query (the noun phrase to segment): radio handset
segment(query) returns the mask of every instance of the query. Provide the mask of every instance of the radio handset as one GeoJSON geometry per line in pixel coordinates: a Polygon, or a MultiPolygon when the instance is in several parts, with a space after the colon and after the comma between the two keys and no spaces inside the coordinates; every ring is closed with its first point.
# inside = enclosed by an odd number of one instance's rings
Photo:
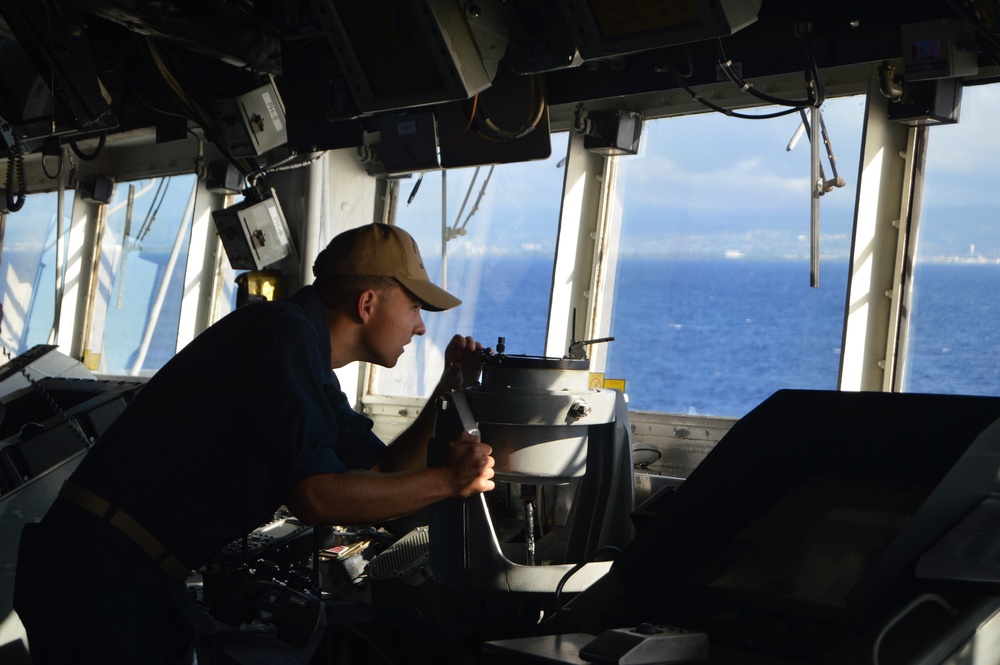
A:
{"type": "Polygon", "coordinates": [[[480,437],[480,431],[478,427],[478,423],[475,419],[472,413],[464,394],[458,394],[460,395],[451,402],[454,407],[461,425],[461,430],[473,436],[480,437]]]}
{"type": "Polygon", "coordinates": [[[444,452],[449,442],[463,432],[479,437],[480,433],[478,424],[473,415],[464,394],[460,392],[453,392],[440,396],[436,402],[437,413],[435,422],[434,435],[428,447],[428,466],[438,466],[443,462],[444,452]]]}

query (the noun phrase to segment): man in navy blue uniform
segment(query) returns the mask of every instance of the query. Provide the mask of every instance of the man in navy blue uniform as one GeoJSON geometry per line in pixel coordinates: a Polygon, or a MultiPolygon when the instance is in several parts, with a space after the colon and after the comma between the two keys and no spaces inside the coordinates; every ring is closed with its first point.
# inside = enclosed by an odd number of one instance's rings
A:
{"type": "MultiPolygon", "coordinates": [[[[366,525],[412,513],[444,498],[467,497],[494,488],[492,448],[469,434],[458,434],[448,447],[443,465],[426,467],[427,444],[433,433],[434,408],[424,408],[413,424],[387,446],[371,432],[372,421],[353,410],[332,370],[360,360],[392,368],[413,336],[425,333],[421,310],[442,311],[461,302],[429,281],[414,239],[399,227],[375,223],[339,234],[314,262],[315,281],[286,299],[243,306],[203,332],[154,375],[84,458],[41,523],[24,528],[15,589],[15,608],[26,628],[34,663],[189,663],[195,646],[190,604],[184,580],[227,545],[269,520],[282,505],[309,525],[366,525]]],[[[475,380],[482,368],[481,345],[470,337],[455,336],[445,350],[445,372],[430,399],[475,380]]]]}

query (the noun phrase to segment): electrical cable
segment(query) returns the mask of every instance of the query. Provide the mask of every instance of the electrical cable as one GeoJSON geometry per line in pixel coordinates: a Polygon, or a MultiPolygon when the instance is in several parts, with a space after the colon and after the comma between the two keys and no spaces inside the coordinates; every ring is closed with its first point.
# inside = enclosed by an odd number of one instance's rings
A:
{"type": "Polygon", "coordinates": [[[182,119],[191,123],[192,119],[189,115],[185,115],[178,113],[165,110],[149,102],[139,90],[139,89],[128,76],[123,76],[122,78],[141,103],[151,110],[157,113],[182,119]]]}
{"type": "Polygon", "coordinates": [[[553,618],[569,611],[568,608],[563,607],[561,599],[562,590],[570,578],[589,563],[595,560],[598,556],[610,552],[619,553],[622,551],[619,547],[608,545],[599,547],[582,561],[576,564],[567,571],[558,582],[554,594],[554,600],[556,611],[544,621],[548,621],[553,618]]]}
{"type": "Polygon", "coordinates": [[[166,61],[166,54],[171,54],[171,50],[161,51],[162,47],[149,37],[145,39],[146,51],[167,87],[179,104],[188,112],[190,119],[203,128],[205,138],[211,141],[220,151],[223,155],[239,172],[245,176],[253,170],[246,161],[233,155],[229,147],[221,138],[213,120],[195,100],[189,97],[166,61]]]}
{"type": "Polygon", "coordinates": [[[256,195],[262,198],[266,198],[266,193],[262,187],[258,186],[258,181],[265,179],[268,174],[285,171],[293,170],[306,167],[320,159],[323,153],[318,153],[311,157],[305,158],[298,154],[293,154],[271,165],[260,167],[249,172],[244,178],[248,188],[253,190],[256,195]]]}
{"type": "Polygon", "coordinates": [[[750,83],[738,76],[732,68],[732,62],[725,54],[721,38],[716,40],[720,66],[729,79],[743,91],[771,104],[782,106],[789,106],[797,108],[807,106],[818,108],[825,100],[825,93],[819,73],[811,38],[808,34],[805,36],[806,42],[807,59],[809,67],[806,71],[808,83],[807,91],[808,101],[790,100],[772,96],[759,91],[750,83]]]}
{"type": "Polygon", "coordinates": [[[989,3],[993,21],[993,28],[995,32],[1000,30],[1000,2],[997,2],[997,0],[990,0],[989,3]]]}
{"type": "Polygon", "coordinates": [[[481,138],[490,142],[501,143],[522,138],[535,130],[544,115],[546,104],[546,98],[544,84],[538,76],[531,76],[529,81],[531,106],[529,110],[529,115],[521,126],[513,130],[504,129],[495,123],[492,118],[482,113],[471,116],[477,122],[477,135],[481,138]]]}
{"type": "Polygon", "coordinates": [[[11,147],[7,165],[6,184],[6,199],[7,209],[11,212],[18,212],[26,202],[27,194],[24,160],[24,146],[16,139],[11,147]],[[17,181],[15,190],[15,173],[17,181]]]}
{"type": "Polygon", "coordinates": [[[152,40],[147,38],[145,45],[154,65],[165,83],[176,99],[188,112],[196,120],[201,118],[205,115],[197,103],[190,99],[167,65],[158,45],[152,40]]]}
{"type": "Polygon", "coordinates": [[[802,101],[785,99],[769,95],[758,90],[750,83],[742,79],[733,69],[731,60],[726,56],[721,38],[716,40],[720,67],[730,80],[742,90],[770,104],[791,107],[784,110],[763,114],[740,113],[720,106],[706,99],[691,88],[683,79],[693,75],[694,67],[690,53],[685,47],[684,51],[687,56],[688,72],[682,75],[666,60],[656,70],[669,73],[676,83],[690,95],[694,100],[710,109],[731,117],[754,120],[775,118],[790,114],[807,107],[819,108],[825,100],[825,90],[819,71],[811,36],[808,32],[805,39],[808,67],[806,71],[807,79],[807,100],[802,101]]]}
{"type": "Polygon", "coordinates": [[[107,74],[112,74],[118,71],[137,47],[134,42],[128,42],[121,40],[124,47],[122,54],[118,56],[106,58],[96,63],[100,71],[107,74]]]}
{"type": "Polygon", "coordinates": [[[670,74],[677,84],[682,88],[696,101],[710,109],[730,117],[755,120],[775,118],[791,114],[797,112],[798,108],[790,108],[776,112],[764,114],[749,114],[737,112],[720,106],[704,98],[685,83],[681,77],[668,62],[661,67],[670,74]]]}
{"type": "Polygon", "coordinates": [[[468,132],[472,126],[475,119],[478,108],[479,94],[475,94],[472,99],[472,105],[466,125],[460,134],[446,145],[441,147],[438,154],[448,150],[461,140],[468,132]]]}
{"type": "Polygon", "coordinates": [[[293,170],[305,167],[319,160],[321,153],[315,155],[306,159],[300,159],[303,155],[293,154],[271,165],[266,166],[258,170],[261,176],[272,173],[293,170]],[[301,161],[293,161],[299,158],[301,161]]]}
{"type": "Polygon", "coordinates": [[[97,158],[100,154],[106,142],[106,132],[101,132],[97,146],[91,154],[83,153],[73,139],[68,139],[67,142],[76,156],[82,160],[87,161],[91,161],[97,158]]]}
{"type": "Polygon", "coordinates": [[[996,35],[992,34],[977,20],[960,7],[956,0],[947,0],[948,4],[957,15],[973,28],[982,36],[990,42],[995,48],[1000,48],[1000,38],[996,35]]]}
{"type": "MultiPolygon", "coordinates": [[[[30,384],[35,389],[56,415],[60,416],[65,423],[81,441],[86,449],[92,448],[94,440],[85,433],[79,423],[74,419],[69,416],[52,396],[45,387],[41,385],[40,381],[34,378],[28,373],[27,369],[30,364],[24,364],[17,369],[30,384]]],[[[15,357],[6,347],[0,346],[0,351],[7,359],[9,363],[14,361],[15,357]]]]}
{"type": "Polygon", "coordinates": [[[54,175],[48,172],[45,162],[45,156],[44,152],[40,160],[40,166],[43,173],[49,180],[56,180],[61,176],[64,166],[64,155],[62,150],[60,148],[60,152],[58,156],[58,169],[54,175]]]}
{"type": "Polygon", "coordinates": [[[166,192],[170,183],[170,177],[165,178],[161,178],[158,184],[149,208],[143,221],[135,235],[137,245],[140,245],[148,233],[165,198],[166,192]]]}

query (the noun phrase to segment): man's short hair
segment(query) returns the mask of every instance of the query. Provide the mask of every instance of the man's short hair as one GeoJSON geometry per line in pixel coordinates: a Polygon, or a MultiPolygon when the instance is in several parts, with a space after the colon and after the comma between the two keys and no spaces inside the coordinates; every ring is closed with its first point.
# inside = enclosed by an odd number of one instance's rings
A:
{"type": "Polygon", "coordinates": [[[362,292],[366,290],[373,290],[382,293],[401,286],[395,278],[382,275],[324,275],[316,278],[314,286],[325,305],[332,308],[337,308],[352,301],[362,292]]]}

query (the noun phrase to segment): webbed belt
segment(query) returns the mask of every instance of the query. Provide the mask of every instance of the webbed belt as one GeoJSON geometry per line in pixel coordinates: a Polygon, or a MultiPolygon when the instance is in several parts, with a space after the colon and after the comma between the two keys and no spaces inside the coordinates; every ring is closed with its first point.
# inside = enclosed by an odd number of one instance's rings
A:
{"type": "Polygon", "coordinates": [[[113,506],[110,502],[87,489],[70,482],[65,482],[58,495],[102,519],[107,521],[122,532],[150,557],[173,581],[180,582],[190,577],[193,571],[184,565],[174,556],[167,551],[165,546],[152,534],[126,512],[113,506]]]}

